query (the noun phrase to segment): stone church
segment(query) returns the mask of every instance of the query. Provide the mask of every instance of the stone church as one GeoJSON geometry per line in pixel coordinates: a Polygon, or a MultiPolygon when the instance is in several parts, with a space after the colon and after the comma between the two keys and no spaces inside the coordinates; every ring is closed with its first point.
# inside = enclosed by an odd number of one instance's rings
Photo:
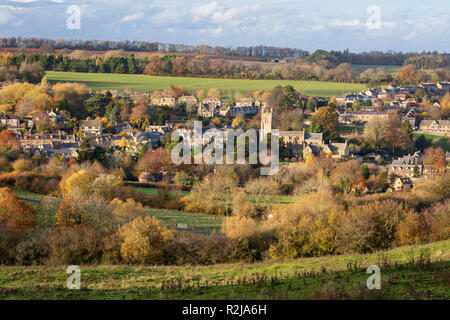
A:
{"type": "MultiPolygon", "coordinates": [[[[323,152],[331,155],[332,158],[344,160],[349,154],[349,149],[347,143],[326,143],[324,142],[322,133],[309,133],[304,130],[302,131],[280,131],[279,134],[283,142],[295,157],[305,157],[309,154],[317,155],[323,152]]],[[[273,109],[264,106],[261,110],[261,136],[267,135],[267,134],[272,132],[273,120],[273,109]]]]}

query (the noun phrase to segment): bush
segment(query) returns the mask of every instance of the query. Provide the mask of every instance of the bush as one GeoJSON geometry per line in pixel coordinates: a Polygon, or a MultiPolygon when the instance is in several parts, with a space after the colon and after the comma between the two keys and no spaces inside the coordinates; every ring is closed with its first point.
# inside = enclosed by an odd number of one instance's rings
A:
{"type": "Polygon", "coordinates": [[[48,240],[48,230],[43,232],[37,232],[32,234],[28,236],[26,240],[19,243],[16,248],[16,263],[20,265],[41,265],[45,263],[50,253],[50,250],[48,240]]]}
{"type": "Polygon", "coordinates": [[[268,195],[278,195],[279,193],[279,187],[278,183],[274,181],[267,178],[257,178],[259,179],[254,179],[250,181],[246,184],[245,191],[250,194],[257,195],[261,194],[268,195]]]}
{"type": "Polygon", "coordinates": [[[249,201],[246,193],[242,191],[243,192],[236,193],[238,194],[234,197],[233,204],[233,215],[238,216],[254,218],[258,216],[258,212],[256,207],[254,203],[251,201],[249,201]]]}
{"type": "Polygon", "coordinates": [[[179,186],[184,187],[191,186],[192,184],[192,180],[191,178],[186,172],[182,171],[178,171],[175,175],[173,179],[175,184],[176,184],[179,186]]]}
{"type": "Polygon", "coordinates": [[[273,258],[290,259],[301,257],[320,256],[334,254],[340,251],[338,247],[339,232],[339,228],[341,224],[342,208],[336,207],[328,212],[314,215],[308,214],[304,215],[295,225],[284,225],[278,228],[276,234],[277,241],[271,244],[269,251],[269,256],[273,258]]]}
{"type": "Polygon", "coordinates": [[[104,239],[104,248],[102,256],[102,263],[111,264],[118,264],[123,262],[121,256],[120,250],[121,246],[121,239],[118,233],[113,233],[104,239]]]}
{"type": "Polygon", "coordinates": [[[32,229],[36,226],[36,213],[33,209],[31,205],[27,205],[24,201],[15,195],[10,189],[6,187],[7,188],[0,188],[0,226],[5,226],[19,232],[23,232],[28,231],[32,229]]]}
{"type": "Polygon", "coordinates": [[[157,218],[146,216],[148,217],[139,217],[123,226],[120,228],[119,233],[122,240],[121,249],[121,256],[124,261],[128,263],[153,264],[163,264],[165,261],[165,254],[167,243],[173,239],[173,232],[168,230],[157,218]]]}
{"type": "Polygon", "coordinates": [[[14,230],[6,226],[0,225],[0,265],[9,265],[15,263],[15,257],[16,253],[15,249],[18,244],[23,240],[24,234],[20,232],[14,230]]]}
{"type": "Polygon", "coordinates": [[[245,237],[249,237],[255,234],[257,230],[256,223],[252,218],[240,216],[232,216],[224,218],[222,225],[221,231],[229,238],[233,239],[237,239],[245,237]]]}
{"type": "Polygon", "coordinates": [[[430,241],[438,241],[450,239],[450,200],[434,205],[431,209],[426,210],[424,214],[431,228],[430,233],[430,241]]]}
{"type": "Polygon", "coordinates": [[[50,233],[48,239],[50,253],[48,259],[48,263],[56,265],[79,264],[95,264],[100,263],[104,248],[103,240],[106,235],[102,229],[96,228],[86,225],[82,226],[67,227],[55,229],[50,233]]]}
{"type": "Polygon", "coordinates": [[[44,194],[49,194],[54,192],[58,189],[59,179],[49,177],[44,175],[31,173],[32,172],[24,172],[17,175],[15,180],[14,187],[17,189],[35,193],[44,194]]]}
{"type": "Polygon", "coordinates": [[[235,239],[230,239],[218,234],[214,233],[210,235],[204,235],[186,232],[177,232],[173,240],[169,245],[167,250],[169,262],[168,263],[176,265],[209,265],[222,263],[241,262],[251,262],[256,261],[257,253],[248,240],[243,238],[235,239]]]}
{"type": "Polygon", "coordinates": [[[342,235],[339,246],[345,251],[363,253],[372,252],[376,250],[385,250],[390,248],[395,243],[398,229],[400,222],[408,215],[415,212],[403,204],[392,200],[377,201],[375,200],[364,205],[359,205],[350,207],[348,213],[344,215],[341,228],[342,235]]]}
{"type": "Polygon", "coordinates": [[[114,208],[111,214],[121,223],[125,223],[129,222],[134,219],[145,214],[145,211],[141,203],[137,202],[132,199],[127,199],[126,201],[122,201],[119,199],[115,199],[110,203],[114,208]]]}
{"type": "Polygon", "coordinates": [[[1,155],[0,158],[0,171],[6,172],[11,170],[11,165],[7,156],[1,155]]]}
{"type": "Polygon", "coordinates": [[[33,165],[32,166],[32,161],[28,159],[18,159],[12,163],[12,167],[14,171],[18,172],[22,172],[29,171],[32,169],[33,165]]]}
{"type": "Polygon", "coordinates": [[[450,173],[445,173],[445,174],[424,178],[419,179],[415,185],[412,191],[412,195],[414,196],[413,203],[415,206],[420,207],[428,206],[443,200],[450,198],[450,173]]]}
{"type": "Polygon", "coordinates": [[[110,204],[104,199],[94,195],[92,196],[85,196],[77,195],[75,196],[63,196],[62,200],[56,213],[57,222],[56,223],[56,227],[62,227],[82,225],[101,226],[106,227],[111,226],[113,221],[112,217],[110,204]]]}
{"type": "Polygon", "coordinates": [[[412,245],[424,243],[428,240],[430,232],[430,226],[426,218],[423,214],[411,211],[406,214],[405,219],[400,222],[397,233],[399,245],[412,245]]]}

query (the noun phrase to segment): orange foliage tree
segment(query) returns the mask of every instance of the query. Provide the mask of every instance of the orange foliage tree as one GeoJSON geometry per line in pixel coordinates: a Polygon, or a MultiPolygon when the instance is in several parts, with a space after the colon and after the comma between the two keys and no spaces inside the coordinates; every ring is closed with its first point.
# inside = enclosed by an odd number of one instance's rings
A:
{"type": "Polygon", "coordinates": [[[5,226],[17,231],[22,232],[28,231],[32,229],[36,226],[36,213],[33,209],[31,205],[27,205],[24,201],[15,195],[10,189],[6,187],[7,188],[0,188],[0,225],[5,226]]]}
{"type": "Polygon", "coordinates": [[[438,148],[431,147],[429,148],[428,148],[424,151],[423,164],[431,166],[435,169],[441,171],[445,171],[446,161],[446,155],[442,148],[438,147],[438,148]]]}
{"type": "Polygon", "coordinates": [[[10,150],[16,150],[20,149],[20,144],[18,139],[15,133],[11,131],[7,130],[3,130],[5,131],[0,132],[0,149],[1,151],[10,150]]]}
{"type": "Polygon", "coordinates": [[[81,210],[75,205],[75,201],[72,197],[68,196],[64,197],[56,213],[57,222],[56,225],[57,228],[72,226],[78,226],[87,224],[89,220],[85,213],[81,210]]]}

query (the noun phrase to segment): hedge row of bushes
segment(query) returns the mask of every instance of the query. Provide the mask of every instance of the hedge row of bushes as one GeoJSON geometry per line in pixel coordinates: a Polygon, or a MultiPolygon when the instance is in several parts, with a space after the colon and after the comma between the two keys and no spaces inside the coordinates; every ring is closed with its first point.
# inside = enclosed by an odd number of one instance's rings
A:
{"type": "Polygon", "coordinates": [[[87,225],[66,227],[49,230],[36,230],[28,234],[17,232],[9,228],[0,227],[0,264],[34,265],[101,264],[120,264],[124,263],[146,265],[207,265],[220,263],[243,262],[253,262],[256,258],[256,251],[247,239],[230,239],[220,234],[205,235],[187,232],[174,232],[165,228],[157,219],[148,217],[140,217],[125,225],[116,232],[102,228],[87,225]]]}

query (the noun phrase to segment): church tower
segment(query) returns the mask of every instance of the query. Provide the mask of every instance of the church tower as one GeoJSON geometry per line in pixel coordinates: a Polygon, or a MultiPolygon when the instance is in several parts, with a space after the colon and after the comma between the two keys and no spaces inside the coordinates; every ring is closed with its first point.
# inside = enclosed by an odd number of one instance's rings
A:
{"type": "Polygon", "coordinates": [[[264,106],[261,109],[261,137],[262,137],[266,135],[272,131],[272,120],[273,116],[272,114],[273,110],[266,105],[262,105],[264,106]]]}

